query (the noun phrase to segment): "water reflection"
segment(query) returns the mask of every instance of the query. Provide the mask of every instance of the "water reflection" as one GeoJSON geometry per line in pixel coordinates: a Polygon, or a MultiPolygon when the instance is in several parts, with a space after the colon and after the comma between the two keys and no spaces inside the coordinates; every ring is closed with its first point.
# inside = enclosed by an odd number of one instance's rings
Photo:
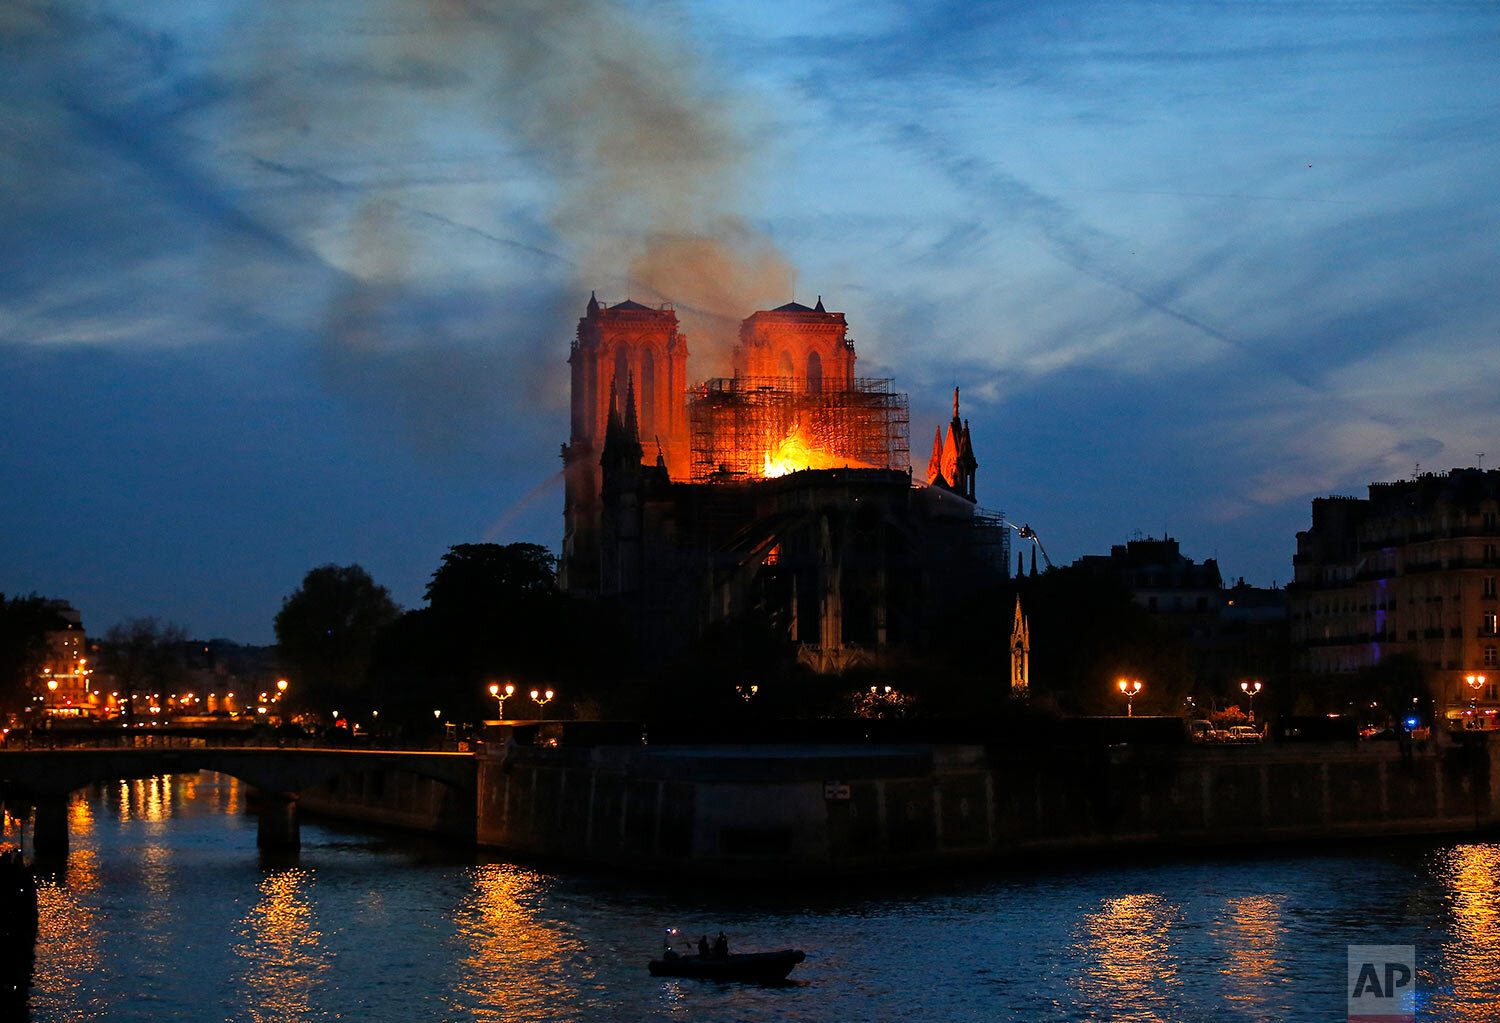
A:
{"type": "Polygon", "coordinates": [[[545,1017],[565,1004],[576,1003],[580,994],[600,989],[589,948],[558,921],[544,918],[536,909],[545,898],[549,879],[534,871],[503,863],[472,867],[473,892],[456,917],[459,936],[469,949],[456,979],[460,1004],[467,1005],[476,1020],[495,1020],[545,1017]]]}
{"type": "Polygon", "coordinates": [[[314,906],[312,873],[304,869],[288,869],[266,876],[258,887],[260,900],[243,922],[236,951],[246,964],[238,988],[245,995],[247,1017],[257,1023],[275,1023],[304,1018],[311,1013],[314,995],[322,988],[321,974],[329,968],[329,955],[322,942],[314,906]]]}
{"type": "Polygon", "coordinates": [[[159,775],[120,782],[112,787],[115,793],[114,804],[115,817],[120,824],[127,824],[137,820],[160,824],[171,819],[174,798],[173,791],[174,782],[178,776],[168,775],[159,775]]]}
{"type": "Polygon", "coordinates": [[[89,801],[83,793],[77,793],[72,797],[67,810],[68,827],[71,840],[85,839],[92,834],[94,823],[93,809],[89,801]]]}
{"type": "Polygon", "coordinates": [[[1212,933],[1225,953],[1225,965],[1220,971],[1224,981],[1224,997],[1232,1004],[1251,1009],[1263,1009],[1275,994],[1274,986],[1284,979],[1278,951],[1279,938],[1283,925],[1281,910],[1286,897],[1280,893],[1227,899],[1226,913],[1217,920],[1212,933]]]}
{"type": "MultiPolygon", "coordinates": [[[[1430,988],[1433,1018],[1460,1021],[1494,1021],[1500,999],[1500,894],[1496,885],[1500,875],[1500,845],[1461,845],[1444,851],[1436,860],[1437,875],[1444,887],[1451,921],[1449,937],[1442,947],[1441,974],[1448,982],[1433,987],[1433,970],[1420,969],[1425,986],[1430,988]]],[[[1418,964],[1421,969],[1423,949],[1418,947],[1418,964]]]]}
{"type": "MultiPolygon", "coordinates": [[[[159,1019],[391,1023],[424,1020],[690,1019],[743,1021],[955,1019],[1318,1022],[1342,1017],[1344,944],[1361,939],[1417,944],[1426,1019],[1491,1019],[1500,997],[1500,846],[1394,847],[1357,855],[1283,857],[1273,865],[1228,859],[1035,873],[996,883],[913,884],[899,895],[876,883],[860,892],[786,896],[675,889],[435,856],[304,822],[303,867],[257,870],[252,821],[238,816],[245,789],[231,779],[116,782],[77,798],[67,809],[73,836],[67,871],[42,881],[43,920],[32,1006],[36,1019],[153,1023],[159,1019]],[[643,968],[665,922],[684,924],[696,938],[699,922],[724,925],[733,941],[781,935],[810,952],[796,988],[771,989],[651,980],[643,968]]],[[[20,820],[9,818],[4,833],[19,836],[20,820]]]]}
{"type": "Polygon", "coordinates": [[[1138,894],[1104,900],[1097,911],[1084,916],[1077,929],[1083,966],[1079,980],[1080,994],[1086,1003],[1111,1009],[1111,1018],[1118,1020],[1163,1021],[1172,1019],[1173,991],[1179,984],[1179,965],[1173,948],[1172,931],[1181,919],[1181,907],[1155,894],[1138,894]]]}
{"type": "MultiPolygon", "coordinates": [[[[38,877],[38,902],[39,918],[36,959],[33,980],[33,1007],[39,1010],[58,1008],[48,1004],[50,995],[61,1001],[87,977],[101,968],[99,948],[101,919],[88,894],[72,886],[72,879],[53,874],[44,874],[38,877]]],[[[80,1005],[67,1013],[41,1011],[37,1017],[77,1020],[103,1018],[105,1014],[99,1006],[80,1005]]]]}

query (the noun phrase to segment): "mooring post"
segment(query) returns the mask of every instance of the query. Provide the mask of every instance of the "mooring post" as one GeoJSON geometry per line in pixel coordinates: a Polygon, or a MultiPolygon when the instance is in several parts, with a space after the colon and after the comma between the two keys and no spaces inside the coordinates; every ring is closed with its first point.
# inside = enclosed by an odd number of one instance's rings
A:
{"type": "Polygon", "coordinates": [[[285,793],[261,791],[258,795],[258,820],[257,843],[261,849],[300,849],[300,833],[296,797],[285,793]]]}
{"type": "Polygon", "coordinates": [[[67,811],[68,794],[39,795],[34,802],[33,849],[35,858],[45,861],[61,861],[67,858],[69,843],[67,811]]]}

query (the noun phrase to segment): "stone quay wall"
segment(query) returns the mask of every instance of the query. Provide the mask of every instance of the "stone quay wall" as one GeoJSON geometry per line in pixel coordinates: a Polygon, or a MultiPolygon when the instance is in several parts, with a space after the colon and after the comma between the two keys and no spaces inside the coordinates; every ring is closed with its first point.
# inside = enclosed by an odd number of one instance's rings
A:
{"type": "Polygon", "coordinates": [[[560,858],[663,872],[725,877],[782,875],[788,869],[830,875],[922,868],[946,863],[1131,849],[1184,850],[1371,836],[1486,834],[1500,827],[1500,757],[1484,740],[1404,749],[1393,743],[1268,745],[1263,747],[1137,746],[1009,751],[975,745],[876,747],[828,746],[515,748],[480,765],[477,842],[516,855],[560,858]]]}
{"type": "Polygon", "coordinates": [[[1138,850],[1180,851],[1353,838],[1500,834],[1500,744],[1486,735],[1402,747],[1395,743],[1292,743],[1236,747],[1149,744],[1003,747],[977,744],[624,746],[510,746],[477,756],[477,788],[463,791],[426,777],[391,769],[356,772],[300,793],[303,810],[340,818],[428,832],[517,856],[575,861],[648,872],[726,877],[860,874],[973,862],[1138,850]]]}

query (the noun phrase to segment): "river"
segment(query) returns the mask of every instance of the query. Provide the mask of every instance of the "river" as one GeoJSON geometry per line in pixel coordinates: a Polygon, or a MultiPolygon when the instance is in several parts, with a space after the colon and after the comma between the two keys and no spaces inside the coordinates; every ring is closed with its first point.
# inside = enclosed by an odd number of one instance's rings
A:
{"type": "MultiPolygon", "coordinates": [[[[1348,945],[1416,945],[1419,1019],[1493,1021],[1500,1012],[1500,845],[1441,842],[1349,845],[1332,852],[1257,853],[1236,857],[1122,861],[818,887],[682,888],[456,853],[422,841],[304,821],[300,857],[277,862],[259,856],[244,785],[208,773],[123,782],[78,792],[70,804],[71,849],[65,869],[41,880],[42,922],[30,1005],[32,1021],[205,1021],[736,1020],[1313,1021],[1344,1020],[1348,945]],[[653,979],[644,968],[670,924],[691,940],[724,929],[736,949],[800,947],[809,955],[786,986],[764,987],[653,979]]],[[[5,839],[15,842],[19,824],[7,819],[5,839]]]]}

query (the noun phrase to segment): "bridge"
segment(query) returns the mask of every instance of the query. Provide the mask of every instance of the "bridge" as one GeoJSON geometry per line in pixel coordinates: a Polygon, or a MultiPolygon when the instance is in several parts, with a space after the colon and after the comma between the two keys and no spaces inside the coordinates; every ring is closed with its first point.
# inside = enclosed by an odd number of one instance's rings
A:
{"type": "Polygon", "coordinates": [[[0,750],[0,797],[25,799],[36,807],[32,847],[40,858],[59,858],[67,852],[68,840],[66,805],[71,792],[94,784],[156,775],[213,771],[235,777],[256,789],[257,841],[262,848],[296,848],[301,843],[296,801],[304,790],[356,772],[397,770],[436,781],[457,791],[473,806],[477,782],[477,758],[474,753],[421,750],[354,749],[333,747],[214,745],[199,740],[158,743],[142,746],[76,745],[52,749],[0,750]]]}

